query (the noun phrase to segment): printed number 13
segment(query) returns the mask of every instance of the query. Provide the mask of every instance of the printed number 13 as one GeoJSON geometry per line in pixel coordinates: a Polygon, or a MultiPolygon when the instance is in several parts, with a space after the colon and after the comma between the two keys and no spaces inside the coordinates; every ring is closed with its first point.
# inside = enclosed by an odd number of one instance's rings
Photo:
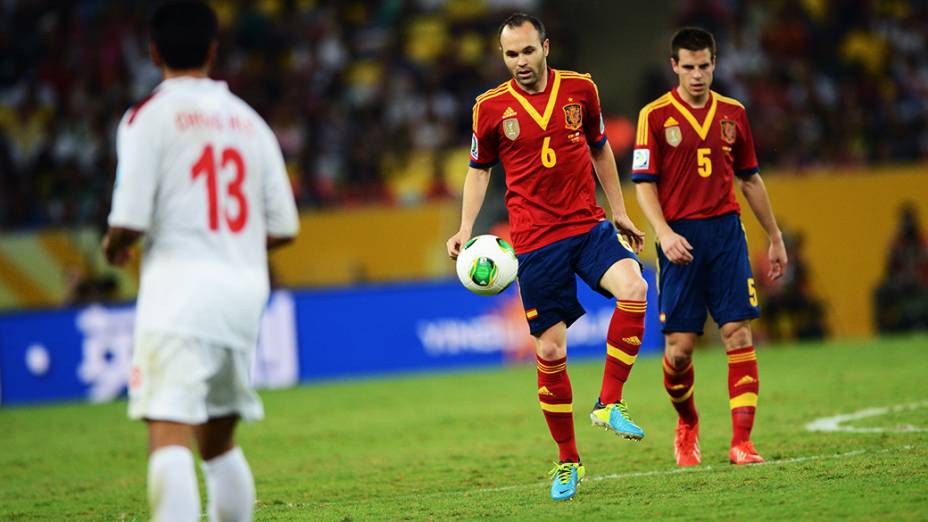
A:
{"type": "MultiPolygon", "coordinates": [[[[238,150],[233,148],[226,148],[221,151],[220,167],[225,168],[230,162],[235,170],[235,177],[226,187],[226,194],[237,202],[238,211],[236,215],[231,216],[226,207],[224,217],[229,230],[234,233],[241,232],[247,223],[248,211],[247,200],[241,189],[245,178],[244,162],[238,150]]],[[[206,176],[208,207],[209,230],[218,231],[219,227],[219,206],[217,184],[217,171],[215,158],[212,145],[208,143],[203,150],[202,154],[192,168],[191,175],[194,181],[202,174],[206,176]]]]}

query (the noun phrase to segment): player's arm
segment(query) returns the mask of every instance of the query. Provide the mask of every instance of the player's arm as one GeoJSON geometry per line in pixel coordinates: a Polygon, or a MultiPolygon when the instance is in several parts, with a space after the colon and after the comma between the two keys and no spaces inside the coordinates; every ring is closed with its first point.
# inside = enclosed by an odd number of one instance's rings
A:
{"type": "Polygon", "coordinates": [[[586,103],[585,107],[586,115],[583,119],[583,131],[590,149],[592,162],[598,179],[603,189],[612,213],[612,222],[636,252],[640,252],[644,244],[644,233],[638,229],[628,216],[618,176],[618,172],[613,153],[607,139],[598,90],[595,83],[587,76],[588,81],[581,82],[585,90],[583,97],[586,103]]]}
{"type": "Polygon", "coordinates": [[[446,243],[448,254],[451,259],[456,259],[462,247],[471,237],[474,224],[485,199],[490,177],[491,168],[499,161],[497,145],[497,130],[493,121],[489,121],[486,117],[481,118],[480,102],[478,99],[473,109],[472,137],[470,155],[470,164],[465,179],[463,190],[461,222],[459,229],[446,243]]]}
{"type": "Polygon", "coordinates": [[[150,226],[157,184],[157,174],[159,165],[158,150],[159,146],[157,113],[149,111],[138,114],[131,124],[127,114],[120,123],[117,133],[117,167],[110,212],[108,216],[108,229],[102,241],[102,248],[105,259],[114,266],[124,266],[131,258],[131,248],[150,226]]]}
{"type": "Polygon", "coordinates": [[[299,217],[281,149],[271,129],[264,124],[263,129],[264,150],[265,156],[265,171],[263,191],[266,212],[267,226],[266,249],[272,250],[291,243],[299,233],[299,217]]]}
{"type": "Polygon", "coordinates": [[[746,112],[742,111],[740,115],[741,121],[739,138],[734,145],[734,166],[736,177],[739,181],[739,187],[752,210],[767,234],[770,242],[768,252],[770,268],[767,275],[772,279],[777,279],[783,275],[788,259],[782,236],[776,221],[765,184],[759,174],[758,163],[755,150],[753,137],[746,112]]]}
{"type": "Polygon", "coordinates": [[[660,247],[668,260],[676,264],[685,264],[693,261],[692,247],[684,237],[674,232],[667,222],[660,202],[657,185],[659,179],[661,162],[657,136],[654,127],[650,124],[651,112],[646,106],[639,114],[636,147],[634,151],[632,169],[632,179],[636,185],[636,195],[640,206],[655,232],[660,247]]]}
{"type": "Polygon", "coordinates": [[[267,236],[266,245],[267,250],[273,250],[291,243],[295,240],[295,237],[273,237],[275,236],[267,236]]]}
{"type": "Polygon", "coordinates": [[[645,234],[637,228],[628,215],[625,205],[613,152],[607,141],[601,146],[591,146],[591,156],[595,172],[603,189],[612,213],[612,220],[619,231],[628,241],[636,252],[640,252],[644,245],[645,234]]]}
{"type": "Polygon", "coordinates": [[[636,194],[639,204],[648,220],[654,229],[660,247],[669,261],[676,264],[687,264],[693,260],[692,247],[685,237],[674,232],[665,218],[659,199],[656,182],[636,182],[636,194]]]}
{"type": "Polygon", "coordinates": [[[463,244],[471,238],[473,226],[485,199],[490,177],[490,168],[478,168],[471,166],[468,170],[465,180],[463,190],[462,211],[460,228],[447,242],[448,255],[452,259],[456,259],[463,244]]]}
{"type": "Polygon", "coordinates": [[[132,258],[131,253],[131,248],[143,234],[143,232],[126,228],[110,226],[103,239],[102,246],[105,259],[111,264],[115,266],[123,266],[132,258]]]}
{"type": "Polygon", "coordinates": [[[788,259],[781,232],[777,224],[767,190],[760,174],[755,173],[746,178],[738,177],[740,188],[752,211],[764,229],[768,236],[770,244],[768,252],[770,265],[768,276],[773,279],[778,279],[783,275],[788,259]]]}

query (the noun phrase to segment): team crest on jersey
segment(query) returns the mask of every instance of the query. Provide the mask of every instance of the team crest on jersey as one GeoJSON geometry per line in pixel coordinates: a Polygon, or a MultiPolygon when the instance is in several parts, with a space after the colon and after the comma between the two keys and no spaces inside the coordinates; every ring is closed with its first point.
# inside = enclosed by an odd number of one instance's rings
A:
{"type": "Polygon", "coordinates": [[[665,137],[668,144],[673,147],[677,147],[682,141],[682,132],[678,121],[671,116],[667,118],[664,123],[665,137]]]}
{"type": "Polygon", "coordinates": [[[730,145],[735,143],[737,135],[737,129],[736,125],[734,121],[727,118],[720,120],[721,133],[721,137],[722,141],[730,145]]]}
{"type": "Polygon", "coordinates": [[[519,120],[514,117],[512,118],[508,118],[503,121],[503,128],[505,136],[509,139],[513,141],[517,139],[520,134],[520,127],[519,120]]]}
{"type": "Polygon", "coordinates": [[[676,126],[665,127],[665,137],[668,144],[673,147],[677,147],[682,141],[682,133],[679,125],[674,125],[676,126]]]}
{"type": "Polygon", "coordinates": [[[567,129],[574,130],[579,130],[582,126],[582,111],[580,103],[571,103],[563,106],[565,117],[565,125],[567,129]]]}

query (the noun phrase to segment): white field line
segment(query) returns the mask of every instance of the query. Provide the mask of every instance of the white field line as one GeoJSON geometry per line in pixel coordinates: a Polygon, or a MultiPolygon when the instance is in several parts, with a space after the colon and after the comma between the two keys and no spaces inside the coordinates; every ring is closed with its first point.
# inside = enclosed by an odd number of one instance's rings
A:
{"type": "MultiPolygon", "coordinates": [[[[802,463],[810,461],[840,459],[849,458],[867,454],[880,454],[912,450],[913,446],[908,445],[876,450],[857,450],[841,453],[804,456],[774,460],[758,464],[752,464],[746,467],[775,466],[802,463]]],[[[707,465],[685,468],[675,468],[667,470],[658,470],[638,472],[616,473],[589,477],[584,480],[592,481],[608,481],[622,479],[655,476],[663,476],[696,473],[708,473],[730,468],[726,466],[716,467],[707,465]]],[[[470,493],[483,493],[505,491],[519,489],[536,488],[546,483],[515,485],[471,490],[470,493]]]]}
{"type": "MultiPolygon", "coordinates": [[[[856,450],[843,453],[833,453],[821,455],[808,455],[804,457],[794,457],[769,461],[759,464],[751,464],[742,467],[749,468],[768,466],[781,466],[819,460],[836,460],[867,455],[878,455],[888,453],[895,453],[911,450],[915,446],[909,445],[873,450],[856,450]]],[[[587,477],[584,481],[598,482],[643,477],[678,475],[693,473],[712,473],[725,469],[732,469],[736,466],[723,466],[715,467],[706,465],[687,468],[678,468],[649,471],[634,471],[626,473],[613,473],[591,477],[587,477]]],[[[528,489],[544,489],[551,484],[547,482],[534,482],[530,484],[517,484],[492,488],[483,488],[453,491],[437,491],[433,493],[422,493],[410,495],[404,495],[382,499],[386,501],[395,502],[405,499],[420,499],[456,495],[469,495],[528,489]]],[[[288,503],[287,507],[291,508],[320,507],[330,505],[344,506],[369,502],[365,500],[343,500],[335,502],[322,502],[318,504],[288,503]]]]}
{"type": "MultiPolygon", "coordinates": [[[[856,450],[842,453],[813,455],[781,459],[743,466],[750,468],[768,466],[788,465],[820,460],[837,460],[869,454],[874,455],[907,451],[911,450],[915,447],[910,444],[877,450],[856,450]]],[[[736,466],[726,466],[714,467],[706,465],[684,468],[678,468],[638,472],[618,473],[588,477],[584,481],[608,481],[631,478],[654,476],[666,476],[697,473],[711,473],[726,469],[732,469],[736,466]]],[[[414,498],[418,499],[457,495],[481,494],[516,490],[545,488],[549,486],[550,482],[536,482],[489,488],[482,488],[466,490],[448,491],[395,496],[383,500],[394,502],[400,501],[405,498],[414,498]]],[[[287,507],[293,509],[302,509],[306,508],[319,509],[329,505],[335,505],[342,507],[363,503],[368,501],[359,499],[314,503],[288,503],[287,507]]],[[[260,506],[266,508],[272,506],[260,506]]]]}
{"type": "Polygon", "coordinates": [[[924,408],[928,408],[928,401],[882,407],[868,408],[851,413],[819,418],[805,425],[806,431],[865,433],[878,433],[891,432],[900,433],[927,432],[928,428],[904,425],[889,428],[879,427],[862,427],[844,426],[845,423],[862,419],[924,408]]]}

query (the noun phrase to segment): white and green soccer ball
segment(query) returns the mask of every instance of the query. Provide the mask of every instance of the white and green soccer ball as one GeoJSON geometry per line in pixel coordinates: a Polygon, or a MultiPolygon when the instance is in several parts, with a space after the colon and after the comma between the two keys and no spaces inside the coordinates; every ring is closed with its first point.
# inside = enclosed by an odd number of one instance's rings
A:
{"type": "Polygon", "coordinates": [[[510,286],[517,276],[518,264],[514,249],[505,241],[494,235],[487,234],[474,237],[464,244],[456,262],[456,269],[458,277],[465,288],[478,295],[494,295],[498,294],[510,286]]]}

